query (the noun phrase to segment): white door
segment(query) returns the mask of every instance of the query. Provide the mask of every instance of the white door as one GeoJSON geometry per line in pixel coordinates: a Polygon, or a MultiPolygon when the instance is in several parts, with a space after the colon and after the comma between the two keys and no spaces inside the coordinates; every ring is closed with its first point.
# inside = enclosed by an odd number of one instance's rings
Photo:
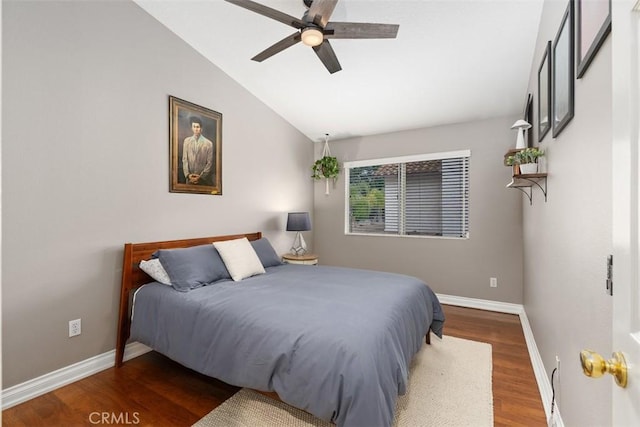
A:
{"type": "Polygon", "coordinates": [[[613,412],[612,425],[616,427],[629,426],[640,426],[640,247],[639,239],[640,227],[640,192],[640,165],[639,134],[640,122],[640,0],[612,0],[612,35],[613,135],[613,308],[613,350],[624,353],[628,370],[628,381],[626,389],[613,384],[613,412]]]}

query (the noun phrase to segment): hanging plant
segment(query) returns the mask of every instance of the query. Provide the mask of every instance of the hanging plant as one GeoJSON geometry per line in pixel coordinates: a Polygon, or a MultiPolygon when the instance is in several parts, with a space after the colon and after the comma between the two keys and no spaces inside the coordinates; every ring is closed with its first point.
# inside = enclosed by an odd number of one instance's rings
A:
{"type": "Polygon", "coordinates": [[[325,142],[321,159],[316,160],[312,167],[312,178],[317,180],[324,179],[326,180],[325,194],[329,195],[329,179],[336,179],[339,174],[339,166],[337,158],[331,155],[328,143],[328,134],[325,134],[325,142]]]}
{"type": "Polygon", "coordinates": [[[312,167],[313,175],[311,176],[315,179],[332,178],[336,178],[339,174],[339,167],[337,158],[332,156],[324,156],[317,160],[312,167]]]}

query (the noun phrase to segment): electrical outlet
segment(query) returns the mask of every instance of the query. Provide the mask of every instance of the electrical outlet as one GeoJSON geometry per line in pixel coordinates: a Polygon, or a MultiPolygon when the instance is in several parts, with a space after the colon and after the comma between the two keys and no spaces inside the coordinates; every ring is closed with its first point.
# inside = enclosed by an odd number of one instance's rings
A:
{"type": "Polygon", "coordinates": [[[498,286],[497,283],[497,278],[493,277],[491,277],[490,280],[490,287],[495,288],[498,286]]]}
{"type": "Polygon", "coordinates": [[[73,320],[69,321],[69,337],[72,337],[77,336],[81,334],[81,319],[75,319],[77,320],[73,320]]]}
{"type": "Polygon", "coordinates": [[[560,360],[558,355],[555,356],[556,364],[556,375],[559,375],[560,365],[560,360]]]}

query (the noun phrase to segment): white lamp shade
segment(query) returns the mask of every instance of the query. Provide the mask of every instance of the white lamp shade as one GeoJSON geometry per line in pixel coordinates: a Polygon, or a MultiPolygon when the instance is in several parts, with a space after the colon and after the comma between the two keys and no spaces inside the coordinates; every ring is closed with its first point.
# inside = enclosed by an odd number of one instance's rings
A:
{"type": "Polygon", "coordinates": [[[520,119],[521,120],[517,120],[512,126],[511,129],[528,129],[532,127],[532,125],[524,120],[520,119]]]}

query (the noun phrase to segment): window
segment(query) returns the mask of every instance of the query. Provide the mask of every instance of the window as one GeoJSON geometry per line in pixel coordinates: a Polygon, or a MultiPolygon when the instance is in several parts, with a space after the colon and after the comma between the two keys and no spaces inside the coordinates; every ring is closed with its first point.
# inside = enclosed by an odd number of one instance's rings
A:
{"type": "Polygon", "coordinates": [[[345,162],[344,166],[346,187],[347,206],[345,230],[347,234],[373,234],[392,235],[437,236],[460,238],[468,238],[469,184],[469,166],[470,150],[452,152],[362,161],[345,162]]]}

